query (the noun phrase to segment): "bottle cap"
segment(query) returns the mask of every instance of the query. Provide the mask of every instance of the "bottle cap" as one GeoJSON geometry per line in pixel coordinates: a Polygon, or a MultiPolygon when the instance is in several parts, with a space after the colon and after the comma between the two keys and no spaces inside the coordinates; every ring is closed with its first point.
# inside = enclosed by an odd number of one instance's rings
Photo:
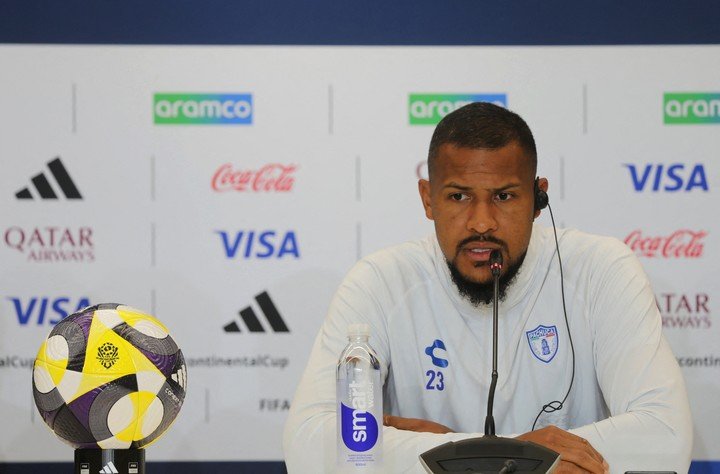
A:
{"type": "Polygon", "coordinates": [[[370,334],[369,325],[364,323],[356,323],[348,325],[348,336],[369,336],[370,334]]]}

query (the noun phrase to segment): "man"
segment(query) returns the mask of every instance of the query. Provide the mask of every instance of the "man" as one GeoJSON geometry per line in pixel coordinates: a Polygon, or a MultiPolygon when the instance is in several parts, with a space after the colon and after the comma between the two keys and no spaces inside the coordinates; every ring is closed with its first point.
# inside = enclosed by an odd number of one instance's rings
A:
{"type": "Polygon", "coordinates": [[[384,382],[384,473],[423,472],[417,455],[439,444],[482,435],[492,360],[492,277],[487,263],[492,250],[499,249],[505,263],[501,276],[499,375],[494,407],[497,434],[535,442],[561,453],[559,472],[623,472],[627,470],[688,470],[692,440],[690,413],[681,372],[661,332],[661,320],[649,282],[634,254],[618,240],[559,229],[560,269],[553,230],[532,224],[544,206],[542,193],[548,191],[547,179],[536,179],[536,149],[531,130],[517,114],[489,103],[472,103],[446,116],[435,129],[428,154],[429,181],[420,180],[419,189],[426,216],[435,222],[435,236],[381,251],[358,262],[337,291],[317,339],[291,409],[283,440],[289,473],[335,472],[335,367],[346,340],[347,325],[357,322],[370,324],[370,342],[379,354],[384,382]],[[561,410],[541,414],[536,427],[532,426],[545,404],[562,400],[571,387],[561,410]]]}

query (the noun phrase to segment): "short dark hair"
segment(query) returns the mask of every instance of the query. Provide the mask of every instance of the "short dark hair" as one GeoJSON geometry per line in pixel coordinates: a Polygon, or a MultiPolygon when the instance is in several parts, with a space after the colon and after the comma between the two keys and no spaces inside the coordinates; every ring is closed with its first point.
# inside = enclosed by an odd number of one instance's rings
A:
{"type": "Polygon", "coordinates": [[[531,131],[527,124],[519,115],[493,103],[485,102],[476,102],[465,105],[445,116],[438,124],[431,139],[428,156],[428,173],[432,176],[439,149],[442,145],[449,144],[464,148],[496,150],[516,141],[527,154],[531,161],[532,174],[534,178],[537,168],[537,154],[535,142],[531,131]]]}

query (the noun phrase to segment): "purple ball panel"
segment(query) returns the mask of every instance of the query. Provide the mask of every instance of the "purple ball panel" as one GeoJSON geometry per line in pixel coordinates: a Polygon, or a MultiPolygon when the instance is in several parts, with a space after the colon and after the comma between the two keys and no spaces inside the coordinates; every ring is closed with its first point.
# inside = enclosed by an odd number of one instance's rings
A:
{"type": "Polygon", "coordinates": [[[163,355],[150,352],[143,349],[139,349],[141,353],[145,355],[149,361],[151,361],[166,378],[169,378],[172,373],[176,363],[177,358],[177,354],[169,355],[163,355]]]}
{"type": "Polygon", "coordinates": [[[73,412],[80,423],[89,429],[89,417],[90,409],[93,403],[105,386],[103,385],[84,394],[74,400],[68,404],[69,409],[73,412]]]}

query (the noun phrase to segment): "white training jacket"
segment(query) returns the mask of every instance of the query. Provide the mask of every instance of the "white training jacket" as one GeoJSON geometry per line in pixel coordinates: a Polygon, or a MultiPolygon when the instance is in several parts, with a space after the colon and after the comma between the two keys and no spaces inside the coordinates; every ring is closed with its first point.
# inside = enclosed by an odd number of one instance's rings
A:
{"type": "MultiPolygon", "coordinates": [[[[284,451],[289,473],[336,473],[336,407],[335,384],[337,360],[347,342],[347,325],[359,322],[371,325],[370,343],[379,355],[384,383],[384,413],[398,416],[427,419],[449,426],[456,433],[434,434],[384,428],[383,473],[425,472],[418,459],[420,453],[443,443],[482,435],[492,363],[492,306],[474,307],[457,293],[435,235],[423,240],[405,243],[376,253],[359,261],[340,285],[313,346],[311,356],[296,393],[284,431],[284,451]]],[[[537,428],[552,424],[585,438],[606,458],[612,473],[630,470],[667,470],[685,473],[689,467],[692,441],[692,421],[681,371],[661,331],[661,319],[649,281],[635,255],[620,240],[561,229],[558,233],[564,276],[564,287],[568,319],[575,351],[575,375],[571,393],[562,411],[541,415],[537,428]]],[[[498,435],[512,436],[527,432],[544,404],[563,398],[570,384],[572,365],[570,342],[562,307],[560,275],[552,229],[535,225],[524,264],[499,307],[499,378],[493,407],[498,435]]]]}

